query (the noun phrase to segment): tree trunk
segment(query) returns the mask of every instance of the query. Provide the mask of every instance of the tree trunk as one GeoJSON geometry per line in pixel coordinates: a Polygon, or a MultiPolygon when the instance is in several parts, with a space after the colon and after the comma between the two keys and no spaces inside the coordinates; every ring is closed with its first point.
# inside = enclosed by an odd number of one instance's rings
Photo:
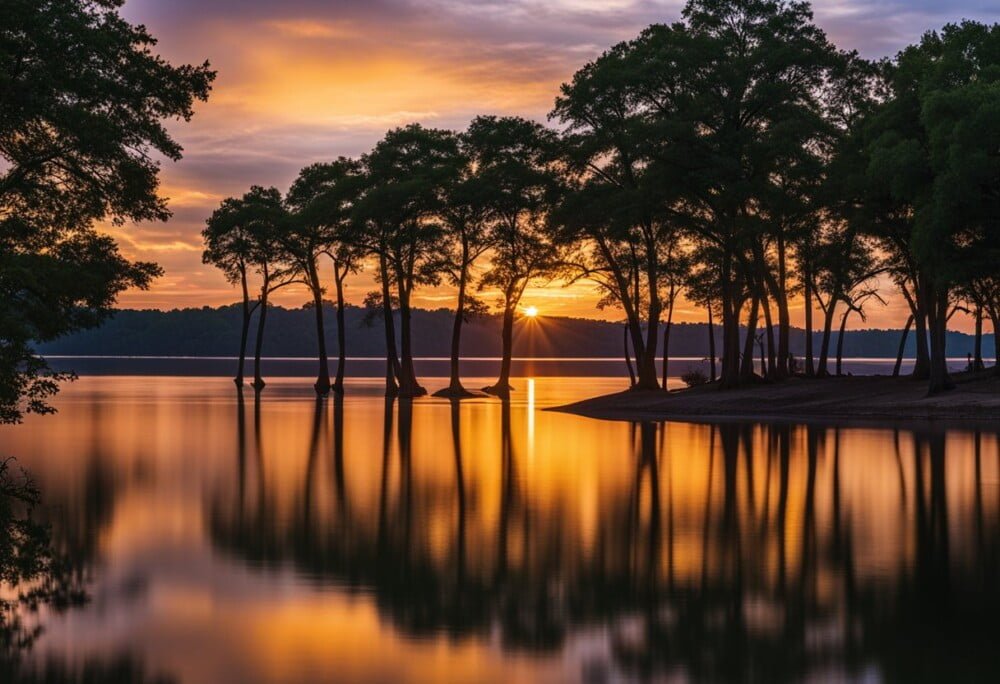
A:
{"type": "Polygon", "coordinates": [[[347,274],[346,269],[341,273],[339,265],[335,262],[334,266],[337,303],[337,313],[338,366],[332,390],[339,395],[343,395],[346,360],[346,328],[345,303],[343,281],[347,274]]]}
{"type": "Polygon", "coordinates": [[[721,301],[723,313],[723,347],[721,377],[719,385],[720,389],[728,389],[738,387],[740,380],[740,364],[739,311],[735,309],[735,300],[733,276],[732,271],[732,254],[727,250],[723,257],[721,279],[721,301]]]}
{"type": "Polygon", "coordinates": [[[451,339],[450,360],[450,378],[448,387],[436,393],[434,395],[456,398],[461,397],[472,396],[462,385],[460,375],[460,353],[461,333],[464,320],[464,313],[468,275],[468,250],[463,246],[463,260],[459,276],[457,303],[451,339]]]}
{"type": "Polygon", "coordinates": [[[842,369],[843,347],[847,321],[851,311],[849,307],[842,317],[839,330],[838,337],[836,355],[836,374],[838,377],[842,375],[842,369]]]}
{"type": "Polygon", "coordinates": [[[973,367],[974,371],[978,372],[985,368],[982,353],[983,321],[983,307],[977,304],[975,314],[975,335],[974,344],[973,367]]]}
{"type": "Polygon", "coordinates": [[[820,377],[825,377],[829,375],[828,366],[829,349],[832,335],[832,327],[835,314],[837,299],[831,296],[824,314],[824,322],[823,335],[821,343],[820,356],[816,374],[820,377]]]}
{"type": "Polygon", "coordinates": [[[954,384],[948,374],[946,348],[947,322],[949,303],[948,289],[944,288],[928,287],[927,309],[930,331],[930,366],[928,394],[937,394],[954,388],[954,384]]]}
{"type": "Polygon", "coordinates": [[[748,382],[752,380],[754,375],[754,360],[753,347],[755,340],[757,325],[759,317],[760,299],[760,293],[755,293],[752,298],[751,307],[747,320],[746,335],[744,339],[742,361],[740,372],[741,381],[748,382]]]}
{"type": "Polygon", "coordinates": [[[812,283],[811,270],[807,264],[803,270],[804,290],[805,340],[805,372],[808,377],[813,377],[815,373],[813,342],[813,317],[812,294],[812,283]]]}
{"type": "Polygon", "coordinates": [[[787,289],[787,274],[786,247],[783,233],[779,233],[777,242],[778,262],[778,278],[773,296],[778,312],[778,323],[777,374],[779,378],[787,377],[790,371],[789,367],[790,347],[790,318],[787,289]]]}
{"type": "Polygon", "coordinates": [[[322,290],[320,285],[318,272],[316,267],[315,260],[311,260],[308,269],[308,275],[314,302],[318,350],[318,373],[314,388],[318,396],[326,396],[329,392],[331,387],[328,364],[328,358],[325,335],[323,312],[322,290]]]}
{"type": "Polygon", "coordinates": [[[672,301],[668,313],[668,317],[664,327],[663,336],[663,354],[662,377],[662,386],[664,390],[668,389],[669,346],[670,334],[672,325],[673,303],[672,301]]]}
{"type": "MultiPolygon", "coordinates": [[[[762,370],[762,374],[769,379],[773,379],[787,375],[787,372],[782,372],[779,367],[779,362],[776,354],[774,329],[769,300],[766,293],[766,290],[762,290],[763,294],[763,309],[766,329],[767,349],[767,362],[766,371],[762,370]]],[[[787,362],[785,366],[787,370],[787,362]]]]}
{"type": "Polygon", "coordinates": [[[392,309],[392,299],[390,290],[387,260],[384,254],[380,254],[379,258],[380,264],[383,314],[386,351],[386,397],[397,397],[398,391],[397,380],[400,376],[399,361],[396,346],[396,339],[394,319],[392,309]]]}
{"type": "Polygon", "coordinates": [[[915,287],[915,300],[911,306],[914,317],[915,329],[916,355],[911,378],[918,380],[928,380],[930,373],[930,352],[928,346],[928,329],[926,295],[922,293],[926,287],[915,287]]]}
{"type": "Polygon", "coordinates": [[[914,317],[911,313],[907,321],[900,339],[896,361],[893,372],[893,377],[898,377],[900,374],[907,338],[911,327],[914,321],[914,317]]]}
{"type": "Polygon", "coordinates": [[[708,309],[708,327],[709,345],[710,367],[710,381],[714,382],[717,376],[716,361],[716,354],[713,317],[711,306],[709,302],[708,309]]]}
{"type": "Polygon", "coordinates": [[[994,310],[990,315],[993,329],[994,349],[994,374],[1000,377],[1000,312],[994,310]]]}
{"type": "Polygon", "coordinates": [[[254,361],[254,377],[253,386],[256,392],[261,392],[264,388],[266,384],[262,377],[261,370],[261,360],[266,318],[268,307],[268,302],[269,280],[265,272],[265,276],[264,283],[261,289],[257,335],[256,334],[254,361]]]}
{"type": "Polygon", "coordinates": [[[401,337],[401,350],[400,365],[401,373],[399,383],[399,397],[416,397],[426,395],[426,391],[417,380],[413,359],[411,322],[410,293],[409,285],[399,284],[399,288],[401,337]]]}
{"type": "Polygon", "coordinates": [[[244,383],[244,371],[246,352],[251,316],[248,287],[245,270],[241,270],[241,282],[243,299],[242,308],[241,340],[240,345],[237,373],[233,380],[236,386],[242,388],[244,383]]]}
{"type": "Polygon", "coordinates": [[[512,389],[510,385],[514,316],[516,304],[512,303],[508,297],[504,310],[502,328],[502,350],[500,374],[496,383],[492,386],[483,389],[486,392],[502,398],[509,398],[512,389]]]}
{"type": "Polygon", "coordinates": [[[630,387],[634,388],[636,385],[636,377],[629,352],[629,327],[627,324],[623,326],[623,345],[625,362],[630,380],[630,387]]]}

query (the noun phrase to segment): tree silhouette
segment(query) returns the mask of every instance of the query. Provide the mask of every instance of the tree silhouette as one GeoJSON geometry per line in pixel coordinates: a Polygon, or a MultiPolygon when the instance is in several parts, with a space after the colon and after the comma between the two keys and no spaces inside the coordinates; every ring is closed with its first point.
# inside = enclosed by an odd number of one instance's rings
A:
{"type": "Polygon", "coordinates": [[[286,250],[294,255],[304,272],[313,294],[313,301],[317,311],[317,329],[320,340],[321,369],[316,391],[323,395],[323,369],[326,365],[321,305],[324,289],[320,281],[317,260],[319,255],[326,255],[333,264],[337,311],[338,347],[338,368],[332,388],[337,395],[343,394],[346,362],[346,335],[344,282],[349,274],[356,271],[360,254],[353,232],[352,217],[353,206],[362,191],[363,180],[361,163],[342,157],[333,162],[315,164],[303,169],[289,192],[289,204],[297,211],[293,220],[297,227],[285,235],[286,250]],[[309,245],[306,250],[302,250],[303,244],[309,245]]]}
{"type": "Polygon", "coordinates": [[[400,341],[398,392],[400,396],[411,397],[427,394],[417,380],[413,360],[411,321],[412,296],[417,285],[433,285],[440,282],[445,253],[444,232],[437,218],[446,188],[458,171],[456,160],[458,145],[454,135],[447,131],[426,128],[413,124],[390,132],[363,159],[367,183],[366,188],[355,209],[359,244],[365,251],[378,259],[383,292],[383,306],[387,307],[391,299],[390,286],[394,286],[399,305],[400,341]]]}
{"type": "Polygon", "coordinates": [[[466,135],[468,148],[477,166],[482,182],[492,190],[487,201],[490,220],[491,264],[480,280],[480,289],[491,287],[500,291],[503,326],[501,368],[497,382],[484,390],[501,397],[509,396],[514,317],[525,289],[532,281],[552,270],[555,262],[555,250],[546,233],[545,214],[553,202],[559,184],[548,162],[554,141],[552,133],[536,123],[517,117],[478,117],[471,123],[466,135]]]}
{"type": "Polygon", "coordinates": [[[0,422],[17,422],[24,412],[48,412],[45,400],[57,390],[57,381],[67,376],[52,373],[45,362],[34,354],[30,343],[47,341],[69,332],[96,326],[108,317],[117,294],[131,287],[146,287],[160,271],[152,264],[125,260],[112,239],[95,231],[94,222],[106,218],[119,225],[127,221],[164,220],[171,214],[157,193],[159,156],[177,161],[182,150],[164,126],[164,119],[190,119],[195,100],[206,100],[214,74],[206,66],[172,66],[152,51],[155,40],[144,28],[130,25],[116,13],[122,1],[47,0],[43,3],[14,0],[4,4],[0,40],[0,179],[0,422]]]}
{"type": "Polygon", "coordinates": [[[260,365],[269,294],[293,282],[293,271],[283,264],[278,239],[287,216],[278,189],[254,186],[241,198],[226,198],[206,222],[206,227],[202,233],[205,244],[203,261],[220,269],[230,283],[239,284],[242,296],[242,308],[241,335],[237,371],[234,381],[238,387],[243,387],[246,350],[252,314],[259,309],[254,359],[254,386],[258,391],[264,388],[260,365]],[[260,279],[260,291],[256,301],[251,301],[249,278],[253,273],[260,279]]]}
{"type": "Polygon", "coordinates": [[[456,398],[472,396],[462,385],[459,365],[462,327],[469,315],[482,312],[484,305],[469,294],[473,266],[492,247],[494,234],[490,231],[492,188],[485,177],[470,135],[466,134],[459,137],[459,154],[454,158],[458,168],[447,184],[439,213],[449,247],[446,269],[448,279],[457,289],[456,307],[450,351],[449,385],[435,395],[456,398]]]}

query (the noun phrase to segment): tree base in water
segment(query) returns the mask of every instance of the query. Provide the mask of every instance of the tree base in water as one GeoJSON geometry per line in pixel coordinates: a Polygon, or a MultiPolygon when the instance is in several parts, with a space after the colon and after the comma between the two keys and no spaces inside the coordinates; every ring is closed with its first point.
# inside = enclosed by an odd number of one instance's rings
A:
{"type": "Polygon", "coordinates": [[[498,383],[494,385],[482,388],[482,391],[490,395],[502,398],[509,398],[510,394],[514,389],[511,385],[498,383]]]}
{"type": "Polygon", "coordinates": [[[455,386],[449,386],[433,393],[433,397],[456,399],[473,398],[479,395],[469,391],[460,385],[455,386]]]}

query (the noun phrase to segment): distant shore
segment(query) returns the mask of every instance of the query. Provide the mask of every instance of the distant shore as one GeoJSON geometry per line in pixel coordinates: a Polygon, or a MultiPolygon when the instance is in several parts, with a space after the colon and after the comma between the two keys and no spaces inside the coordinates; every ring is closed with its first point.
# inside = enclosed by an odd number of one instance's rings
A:
{"type": "Polygon", "coordinates": [[[957,389],[928,398],[925,384],[904,377],[872,376],[835,377],[821,379],[797,377],[775,384],[760,384],[722,392],[713,384],[672,391],[627,391],[601,396],[554,408],[550,410],[606,420],[640,421],[677,419],[684,420],[835,420],[904,422],[909,421],[940,420],[1000,421],[1000,379],[990,369],[977,375],[961,374],[956,377],[957,389]]]}

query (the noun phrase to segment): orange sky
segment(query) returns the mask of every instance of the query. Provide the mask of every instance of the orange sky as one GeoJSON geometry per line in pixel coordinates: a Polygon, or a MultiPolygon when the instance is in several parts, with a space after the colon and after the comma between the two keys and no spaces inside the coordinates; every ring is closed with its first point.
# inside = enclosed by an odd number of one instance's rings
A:
{"type": "MultiPolygon", "coordinates": [[[[182,162],[163,164],[162,189],[175,216],[168,222],[112,229],[128,256],[160,263],[167,273],[147,292],[129,291],[120,298],[121,307],[166,308],[225,304],[238,296],[217,271],[201,264],[200,232],[205,219],[224,197],[243,193],[251,184],[274,185],[284,191],[301,167],[313,162],[363,153],[391,127],[415,121],[431,126],[461,129],[478,113],[517,114],[545,121],[558,88],[578,68],[617,41],[629,38],[651,22],[677,20],[682,2],[672,0],[289,0],[279,3],[257,0],[128,0],[123,12],[129,20],[147,25],[160,42],[158,50],[173,62],[199,62],[208,58],[219,73],[210,101],[199,106],[193,122],[171,126],[186,152],[182,162]]],[[[814,4],[817,21],[841,47],[853,47],[872,57],[891,54],[929,28],[966,16],[976,18],[976,0],[944,3],[922,0],[820,0],[814,4]]],[[[527,291],[523,304],[537,306],[541,314],[620,318],[618,311],[597,311],[594,288],[582,283],[569,288],[542,284],[527,291]]],[[[872,305],[867,324],[856,319],[851,327],[898,327],[905,318],[905,303],[891,296],[887,307],[872,305]]],[[[421,292],[415,304],[427,307],[451,306],[451,291],[443,287],[421,292]]],[[[358,303],[374,285],[370,274],[362,273],[348,282],[348,299],[358,303]]],[[[290,287],[277,296],[278,303],[297,307],[307,297],[290,287]]],[[[701,320],[704,314],[681,302],[678,320],[701,320]]],[[[792,322],[801,323],[800,306],[792,322]]],[[[969,328],[964,319],[955,327],[969,328]]]]}

